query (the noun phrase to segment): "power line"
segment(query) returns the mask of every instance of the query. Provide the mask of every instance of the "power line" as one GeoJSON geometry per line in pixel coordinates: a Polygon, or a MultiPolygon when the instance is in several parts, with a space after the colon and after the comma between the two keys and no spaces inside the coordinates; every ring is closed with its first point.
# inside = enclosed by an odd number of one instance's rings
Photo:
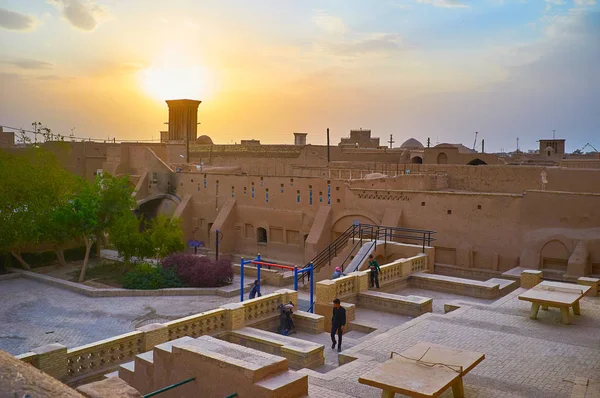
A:
{"type": "MultiPolygon", "coordinates": [[[[72,136],[57,134],[52,133],[53,135],[63,137],[61,138],[66,138],[70,140],[79,140],[95,142],[99,141],[102,142],[111,141],[106,139],[86,137],[80,137],[72,136]]],[[[41,135],[43,136],[48,134],[38,131],[34,131],[21,128],[17,128],[9,126],[4,125],[0,125],[0,127],[9,129],[14,130],[18,132],[22,132],[29,133],[37,135],[41,135]]],[[[119,140],[113,139],[112,142],[126,143],[127,142],[160,142],[160,139],[154,140],[119,140]]]]}

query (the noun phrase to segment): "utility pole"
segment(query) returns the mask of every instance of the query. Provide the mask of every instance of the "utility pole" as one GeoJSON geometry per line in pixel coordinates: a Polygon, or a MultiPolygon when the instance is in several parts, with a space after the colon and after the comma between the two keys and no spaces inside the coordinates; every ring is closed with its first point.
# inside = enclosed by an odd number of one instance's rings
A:
{"type": "Polygon", "coordinates": [[[517,139],[517,153],[519,150],[519,137],[517,137],[516,141],[517,139]]]}
{"type": "Polygon", "coordinates": [[[427,141],[427,148],[430,148],[430,139],[428,136],[427,141]]]}
{"type": "Polygon", "coordinates": [[[485,153],[485,141],[486,140],[482,139],[481,144],[481,153],[485,153]]]}
{"type": "Polygon", "coordinates": [[[393,140],[393,136],[394,135],[390,134],[390,138],[388,142],[390,145],[390,149],[392,149],[392,145],[395,141],[393,140]]]}
{"type": "Polygon", "coordinates": [[[327,128],[327,155],[328,163],[330,163],[330,139],[329,128],[327,128]]]}

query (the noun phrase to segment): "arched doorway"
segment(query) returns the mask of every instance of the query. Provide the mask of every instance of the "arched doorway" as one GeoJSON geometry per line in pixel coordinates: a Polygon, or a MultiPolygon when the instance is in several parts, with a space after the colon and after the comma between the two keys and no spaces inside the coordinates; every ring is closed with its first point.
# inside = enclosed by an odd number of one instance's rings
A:
{"type": "Polygon", "coordinates": [[[414,164],[422,164],[423,162],[423,161],[422,157],[418,156],[416,156],[412,158],[411,161],[414,164]]]}
{"type": "Polygon", "coordinates": [[[437,159],[437,164],[446,164],[448,163],[448,159],[447,155],[443,152],[442,152],[438,154],[437,159]]]}
{"type": "Polygon", "coordinates": [[[552,240],[544,244],[540,252],[540,268],[553,269],[564,271],[566,271],[570,254],[567,248],[564,243],[558,240],[552,240]]]}
{"type": "Polygon", "coordinates": [[[488,164],[484,161],[478,158],[476,158],[467,163],[467,165],[486,165],[488,164]]]}
{"type": "Polygon", "coordinates": [[[262,244],[267,244],[267,232],[265,228],[260,227],[256,229],[257,243],[262,244]]]}

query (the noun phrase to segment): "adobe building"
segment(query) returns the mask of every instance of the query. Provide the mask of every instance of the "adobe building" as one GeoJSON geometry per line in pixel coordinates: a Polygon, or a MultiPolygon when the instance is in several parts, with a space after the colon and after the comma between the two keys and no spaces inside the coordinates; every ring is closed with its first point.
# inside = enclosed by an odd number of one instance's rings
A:
{"type": "MultiPolygon", "coordinates": [[[[182,142],[190,135],[195,137],[198,101],[168,101],[170,110],[169,143],[153,144],[71,143],[71,151],[63,160],[69,170],[92,180],[99,169],[117,175],[130,174],[141,212],[152,216],[159,213],[181,218],[186,240],[198,239],[214,250],[214,239],[217,229],[223,236],[219,251],[249,256],[260,252],[264,257],[304,265],[357,220],[361,223],[437,231],[435,265],[453,275],[497,275],[516,267],[542,269],[561,278],[575,261],[583,264],[579,274],[600,274],[600,190],[600,169],[533,165],[506,165],[495,155],[476,152],[459,144],[441,144],[426,149],[417,140],[409,139],[399,148],[378,148],[378,138],[372,138],[370,130],[353,130],[349,138],[334,147],[306,144],[297,132],[292,145],[217,145],[206,135],[190,143],[190,163],[185,162],[186,145],[182,142]],[[575,257],[575,247],[583,247],[575,257]]],[[[555,140],[557,152],[564,151],[564,141],[555,140]]]]}
{"type": "Polygon", "coordinates": [[[359,130],[350,130],[350,136],[346,138],[341,138],[339,146],[346,147],[369,148],[378,148],[380,145],[380,139],[371,137],[371,129],[363,130],[361,127],[359,130]]]}

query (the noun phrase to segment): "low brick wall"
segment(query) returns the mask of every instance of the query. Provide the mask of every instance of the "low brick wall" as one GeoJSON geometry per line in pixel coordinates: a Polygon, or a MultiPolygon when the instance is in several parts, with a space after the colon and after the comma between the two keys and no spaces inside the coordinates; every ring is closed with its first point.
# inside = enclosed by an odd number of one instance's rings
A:
{"type": "MultiPolygon", "coordinates": [[[[217,288],[173,288],[150,290],[143,290],[112,288],[96,288],[87,286],[82,284],[28,271],[16,269],[10,269],[19,276],[29,279],[44,283],[90,297],[129,297],[152,296],[192,296],[215,295],[226,297],[234,297],[240,294],[239,288],[233,289],[227,287],[217,288]]],[[[249,290],[249,283],[245,287],[245,291],[249,290]]]]}
{"type": "Polygon", "coordinates": [[[498,284],[490,283],[440,275],[416,273],[411,276],[410,282],[411,286],[422,289],[438,291],[477,298],[490,299],[495,299],[501,296],[500,287],[498,284]]]}
{"type": "Polygon", "coordinates": [[[435,264],[435,268],[434,274],[440,275],[463,278],[472,279],[483,281],[493,278],[499,278],[503,277],[502,272],[498,271],[477,269],[460,267],[455,266],[451,265],[439,264],[435,264]]]}
{"type": "Polygon", "coordinates": [[[361,292],[358,296],[358,304],[363,307],[379,311],[393,313],[408,316],[416,317],[428,312],[432,312],[432,305],[433,299],[417,296],[403,296],[375,291],[370,291],[366,292],[361,292]]]}
{"type": "Polygon", "coordinates": [[[324,329],[325,317],[321,315],[311,313],[302,311],[294,311],[294,319],[295,325],[298,330],[302,330],[310,333],[317,334],[322,333],[324,329]]]}

